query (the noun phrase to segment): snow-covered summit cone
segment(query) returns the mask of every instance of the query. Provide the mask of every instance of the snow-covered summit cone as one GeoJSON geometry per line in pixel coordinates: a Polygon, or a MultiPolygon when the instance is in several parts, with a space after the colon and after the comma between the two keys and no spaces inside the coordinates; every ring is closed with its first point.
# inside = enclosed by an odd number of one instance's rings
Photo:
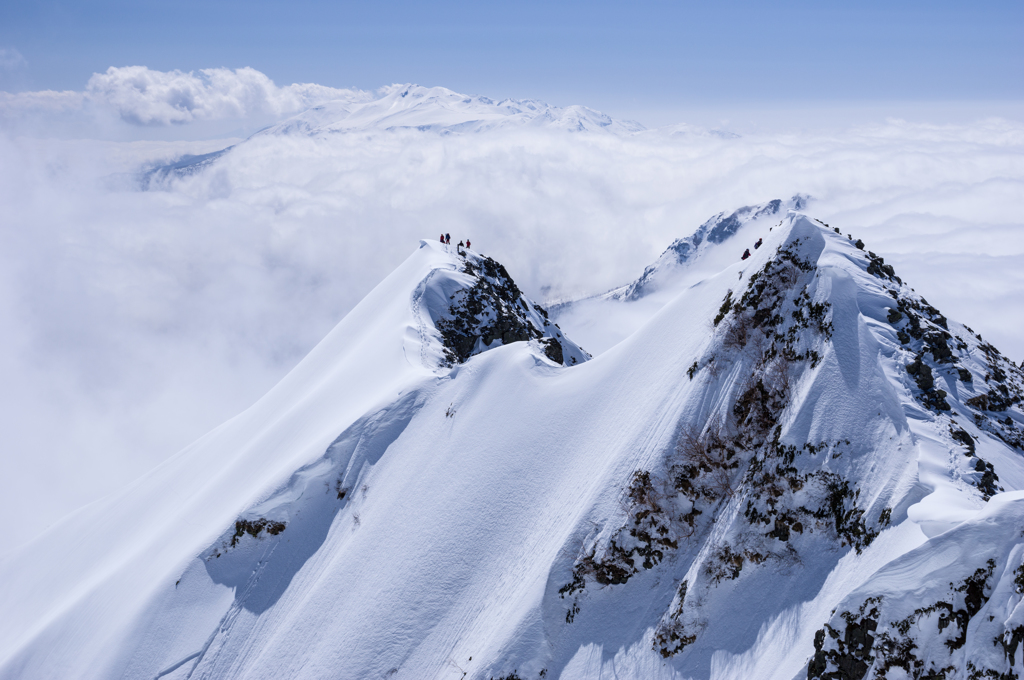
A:
{"type": "Polygon", "coordinates": [[[716,274],[739,259],[745,249],[756,250],[757,239],[780,223],[788,210],[804,210],[811,198],[798,193],[787,201],[777,199],[727,212],[721,212],[708,219],[691,234],[674,240],[657,260],[646,267],[636,280],[604,293],[550,305],[551,316],[562,325],[573,328],[576,339],[599,354],[631,334],[686,288],[716,274]]]}
{"type": "MultiPolygon", "coordinates": [[[[0,566],[0,677],[321,678],[763,678],[896,676],[895,668],[997,677],[1021,671],[1014,581],[1022,556],[1015,524],[1020,514],[1022,372],[968,329],[940,315],[864,245],[794,211],[757,234],[763,246],[680,291],[638,331],[599,357],[568,369],[551,360],[539,339],[514,342],[526,327],[550,332],[498,267],[426,242],[267,397],[113,499],[91,506],[0,566]],[[459,322],[456,337],[445,340],[445,321],[459,322]]],[[[705,247],[701,260],[735,248],[729,240],[705,247]]]]}
{"type": "Polygon", "coordinates": [[[317,136],[343,132],[412,130],[451,133],[480,132],[501,128],[530,126],[575,132],[604,132],[618,134],[631,134],[646,129],[634,121],[621,121],[583,106],[554,107],[538,101],[507,99],[498,101],[482,96],[461,94],[442,87],[424,87],[412,84],[384,87],[378,97],[369,101],[328,103],[299,114],[281,123],[261,131],[258,135],[300,134],[317,136]]]}

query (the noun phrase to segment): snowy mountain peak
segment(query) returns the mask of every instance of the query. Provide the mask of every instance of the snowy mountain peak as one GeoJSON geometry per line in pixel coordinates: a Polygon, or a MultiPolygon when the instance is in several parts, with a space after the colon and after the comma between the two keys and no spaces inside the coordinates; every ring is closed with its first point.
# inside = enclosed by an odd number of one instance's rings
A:
{"type": "Polygon", "coordinates": [[[373,99],[331,102],[311,109],[258,133],[262,135],[300,134],[315,136],[334,133],[357,131],[410,130],[441,132],[446,134],[528,126],[570,131],[603,132],[630,134],[644,130],[643,125],[630,121],[618,121],[604,114],[582,106],[555,107],[533,100],[505,99],[497,102],[487,97],[461,94],[442,87],[429,88],[411,84],[383,87],[373,99]]]}
{"type": "Polygon", "coordinates": [[[730,213],[721,212],[707,220],[692,235],[676,239],[653,264],[649,265],[638,279],[624,287],[609,294],[614,297],[634,300],[656,290],[665,278],[669,278],[674,270],[697,257],[700,251],[710,245],[720,244],[736,234],[740,227],[749,222],[783,215],[789,210],[803,210],[811,198],[798,194],[786,201],[777,199],[758,205],[742,207],[730,213]]]}

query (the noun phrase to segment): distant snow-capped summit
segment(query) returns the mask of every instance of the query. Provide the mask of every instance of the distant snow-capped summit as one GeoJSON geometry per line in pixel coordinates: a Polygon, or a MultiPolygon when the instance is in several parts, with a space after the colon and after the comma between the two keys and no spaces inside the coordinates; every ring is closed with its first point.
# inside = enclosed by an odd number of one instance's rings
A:
{"type": "Polygon", "coordinates": [[[344,99],[325,103],[261,131],[256,135],[306,134],[311,136],[355,131],[408,130],[430,131],[446,133],[475,132],[508,127],[537,127],[569,131],[606,132],[618,134],[630,134],[646,130],[644,126],[632,121],[621,121],[583,106],[556,107],[534,100],[505,99],[498,101],[482,96],[460,94],[446,88],[404,84],[381,88],[378,97],[344,99]]]}
{"type": "MultiPolygon", "coordinates": [[[[321,104],[255,133],[243,145],[255,139],[296,136],[323,139],[346,133],[389,133],[413,131],[446,135],[478,133],[509,129],[532,129],[578,133],[592,133],[628,136],[647,131],[644,126],[634,121],[616,119],[604,113],[579,105],[555,107],[536,100],[503,99],[495,100],[482,96],[461,94],[442,87],[424,87],[412,84],[386,86],[375,92],[348,90],[344,97],[321,104]]],[[[167,164],[143,169],[138,175],[138,183],[144,189],[162,186],[165,181],[192,176],[205,170],[234,147],[199,156],[183,156],[167,164]]]]}

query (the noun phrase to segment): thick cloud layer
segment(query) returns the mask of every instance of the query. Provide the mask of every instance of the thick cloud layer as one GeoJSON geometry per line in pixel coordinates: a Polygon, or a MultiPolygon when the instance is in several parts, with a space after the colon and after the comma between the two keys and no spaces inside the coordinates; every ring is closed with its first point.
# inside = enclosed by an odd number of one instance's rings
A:
{"type": "MultiPolygon", "coordinates": [[[[893,122],[834,135],[760,136],[734,139],[649,133],[628,137],[525,130],[446,136],[418,132],[259,137],[240,144],[204,172],[141,193],[125,174],[145,164],[215,150],[240,140],[186,144],[66,142],[0,139],[0,409],[5,419],[0,464],[0,511],[18,539],[26,539],[76,506],[122,485],[258,398],[317,342],[347,311],[411,252],[419,239],[449,232],[502,261],[529,295],[548,300],[603,291],[634,278],[673,238],[689,233],[712,213],[800,192],[815,196],[809,212],[863,240],[943,312],[972,326],[1017,361],[1024,359],[1024,233],[1019,198],[1024,194],[1024,125],[994,120],[967,126],[938,126],[893,122]]],[[[272,106],[242,85],[230,104],[199,89],[192,99],[174,100],[172,81],[159,80],[155,95],[124,106],[142,121],[171,121],[175,115],[217,115],[233,106],[272,106]]],[[[126,73],[100,88],[113,93],[135,89],[126,73]]]]}
{"type": "Polygon", "coordinates": [[[94,74],[88,82],[86,93],[90,99],[111,106],[123,120],[134,124],[149,125],[183,124],[203,119],[242,118],[257,114],[283,115],[298,112],[325,101],[340,99],[356,100],[365,98],[367,94],[357,91],[336,89],[314,84],[295,84],[279,88],[265,74],[248,67],[234,70],[223,68],[202,69],[197,73],[176,71],[166,72],[155,71],[142,66],[110,67],[104,74],[94,74]]]}
{"type": "MultiPolygon", "coordinates": [[[[321,103],[334,100],[363,101],[371,98],[372,94],[356,90],[340,89],[314,84],[295,84],[279,87],[263,73],[248,67],[234,70],[225,68],[202,69],[197,72],[158,71],[142,66],[111,67],[90,77],[84,92],[64,92],[44,91],[13,94],[0,92],[0,119],[16,119],[41,115],[51,117],[72,113],[111,114],[130,124],[148,126],[180,125],[206,120],[239,119],[262,117],[278,118],[296,113],[321,103]]],[[[0,64],[4,64],[21,55],[0,53],[0,64]]]]}

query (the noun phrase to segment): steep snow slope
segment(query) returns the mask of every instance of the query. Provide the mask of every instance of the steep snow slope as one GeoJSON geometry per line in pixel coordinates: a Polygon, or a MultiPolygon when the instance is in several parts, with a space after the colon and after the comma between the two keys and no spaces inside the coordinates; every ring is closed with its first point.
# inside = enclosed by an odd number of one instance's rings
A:
{"type": "Polygon", "coordinates": [[[551,305],[550,310],[554,319],[572,329],[576,337],[594,351],[601,353],[631,334],[684,289],[720,271],[737,260],[745,249],[756,250],[755,243],[761,235],[780,223],[787,210],[803,210],[810,200],[808,196],[797,195],[786,201],[775,199],[764,203],[714,215],[697,228],[691,235],[677,239],[633,282],[602,294],[551,305]],[[715,248],[728,241],[731,247],[715,248]]]}
{"type": "Polygon", "coordinates": [[[1021,372],[966,328],[946,319],[906,286],[882,259],[797,212],[762,230],[763,246],[742,263],[729,242],[708,247],[700,258],[728,248],[731,262],[682,290],[636,332],[591,362],[496,267],[427,243],[366,299],[290,376],[250,410],[218,429],[119,496],[89,507],[0,565],[0,677],[786,678],[863,676],[869,667],[952,668],[945,677],[966,677],[969,661],[982,671],[1021,673],[1021,660],[993,652],[992,635],[1015,649],[1021,625],[1013,574],[1019,573],[1021,494],[1021,372]],[[564,362],[551,360],[557,341],[564,362]]]}
{"type": "MultiPolygon", "coordinates": [[[[260,402],[191,446],[121,494],[84,508],[0,566],[6,582],[1,594],[4,676],[110,677],[120,675],[139,633],[136,629],[164,594],[164,585],[176,583],[186,565],[227,527],[234,529],[239,510],[257,505],[294,474],[304,480],[309,473],[294,472],[322,454],[341,432],[361,418],[376,428],[373,413],[459,360],[458,347],[449,347],[433,323],[447,319],[456,339],[480,332],[490,335],[475,342],[470,354],[517,339],[533,339],[540,364],[551,365],[550,355],[562,354],[568,364],[586,361],[586,355],[543,318],[544,311],[521,296],[499,264],[475,253],[424,241],[417,252],[346,317],[305,360],[260,402]],[[480,314],[475,324],[453,323],[466,319],[460,295],[488,301],[490,314],[480,314]],[[81,649],[58,642],[73,639],[85,632],[104,642],[100,647],[81,649]],[[49,649],[44,658],[29,652],[10,658],[23,643],[34,638],[38,649],[49,649]],[[104,529],[114,517],[121,517],[115,527],[104,529]]],[[[199,599],[189,591],[185,643],[190,630],[204,637],[211,631],[188,628],[208,610],[216,612],[230,591],[210,583],[199,599]]],[[[381,455],[376,441],[367,455],[361,447],[354,460],[381,455]]],[[[287,504],[275,521],[289,522],[287,504]]],[[[212,626],[222,613],[210,613],[212,626]]]]}

